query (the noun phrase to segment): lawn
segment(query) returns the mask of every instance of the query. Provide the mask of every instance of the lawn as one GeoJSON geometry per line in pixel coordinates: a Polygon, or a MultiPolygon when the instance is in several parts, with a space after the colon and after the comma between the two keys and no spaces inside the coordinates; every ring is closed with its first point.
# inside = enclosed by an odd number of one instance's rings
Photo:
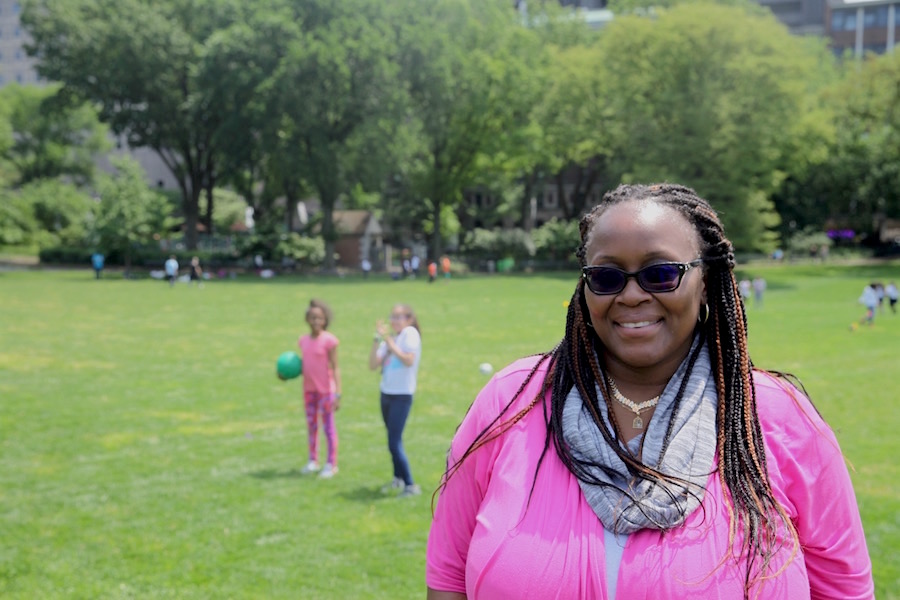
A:
{"type": "MultiPolygon", "coordinates": [[[[211,280],[202,289],[150,280],[124,280],[114,274],[97,282],[88,268],[74,271],[0,271],[0,598],[424,598],[424,563],[431,499],[453,431],[486,377],[477,370],[482,361],[501,366],[517,357],[547,350],[560,338],[573,277],[557,275],[470,277],[437,282],[310,278],[211,280]],[[341,473],[329,481],[299,475],[307,456],[300,381],[279,382],[274,375],[275,359],[307,329],[302,317],[310,296],[331,302],[336,317],[330,329],[341,339],[339,360],[343,376],[343,405],[338,415],[341,473]],[[378,378],[366,365],[375,319],[386,317],[394,302],[408,302],[419,312],[424,348],[419,385],[405,440],[415,477],[427,493],[401,500],[379,492],[392,475],[378,404],[378,378]]],[[[763,305],[749,306],[751,352],[757,365],[797,373],[834,429],[850,463],[874,564],[878,598],[900,598],[900,496],[896,399],[900,316],[879,315],[873,328],[848,329],[863,311],[855,301],[868,278],[900,279],[900,265],[879,267],[756,267],[746,273],[764,275],[769,284],[763,305]]]]}

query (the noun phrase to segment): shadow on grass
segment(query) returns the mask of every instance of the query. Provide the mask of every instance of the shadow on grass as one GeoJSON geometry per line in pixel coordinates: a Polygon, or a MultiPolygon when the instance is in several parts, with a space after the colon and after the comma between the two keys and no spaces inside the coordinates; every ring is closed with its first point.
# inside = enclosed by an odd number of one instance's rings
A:
{"type": "MultiPolygon", "coordinates": [[[[367,504],[381,500],[394,500],[398,498],[397,493],[385,492],[381,492],[381,486],[368,487],[361,485],[355,488],[341,492],[338,496],[351,502],[361,502],[367,504]]],[[[301,473],[299,469],[264,469],[260,471],[254,471],[248,474],[249,476],[262,481],[271,481],[277,479],[305,479],[314,480],[318,478],[314,475],[301,473]]]]}
{"type": "MultiPolygon", "coordinates": [[[[353,489],[341,492],[339,496],[348,501],[368,503],[375,501],[397,499],[397,493],[388,493],[382,492],[380,486],[371,487],[363,486],[359,486],[353,489]]],[[[249,476],[262,481],[285,479],[305,479],[314,480],[318,478],[314,475],[304,474],[298,469],[288,469],[284,470],[272,469],[265,469],[263,470],[255,471],[248,474],[249,476]]]]}
{"type": "Polygon", "coordinates": [[[262,480],[289,479],[297,479],[307,477],[298,469],[295,468],[286,470],[268,469],[252,472],[249,475],[254,478],[262,480]]]}
{"type": "Polygon", "coordinates": [[[380,486],[374,487],[359,486],[354,489],[344,491],[338,494],[341,498],[350,501],[368,503],[373,501],[390,500],[398,498],[395,493],[386,493],[382,492],[380,486]]]}

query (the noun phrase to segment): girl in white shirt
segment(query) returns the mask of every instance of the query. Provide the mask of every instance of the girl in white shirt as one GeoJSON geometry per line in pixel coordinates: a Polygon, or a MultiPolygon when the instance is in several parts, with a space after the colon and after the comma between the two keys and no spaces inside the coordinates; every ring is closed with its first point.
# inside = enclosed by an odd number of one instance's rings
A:
{"type": "Polygon", "coordinates": [[[421,493],[420,487],[414,482],[402,442],[402,435],[412,404],[421,352],[421,335],[415,314],[409,305],[397,304],[392,308],[389,325],[382,320],[376,321],[376,330],[369,358],[369,369],[381,369],[381,380],[380,387],[382,416],[388,432],[388,444],[393,464],[393,480],[385,488],[402,490],[400,496],[413,496],[421,493]]]}

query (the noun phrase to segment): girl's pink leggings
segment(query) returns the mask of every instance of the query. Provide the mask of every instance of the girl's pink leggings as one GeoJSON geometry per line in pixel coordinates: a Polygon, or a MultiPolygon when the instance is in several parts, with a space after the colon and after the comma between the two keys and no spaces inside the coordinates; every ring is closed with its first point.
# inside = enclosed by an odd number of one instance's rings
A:
{"type": "Polygon", "coordinates": [[[308,430],[309,456],[310,461],[318,461],[318,426],[320,413],[328,448],[327,463],[337,467],[337,459],[338,437],[335,424],[335,395],[331,393],[305,392],[305,411],[308,430]]]}

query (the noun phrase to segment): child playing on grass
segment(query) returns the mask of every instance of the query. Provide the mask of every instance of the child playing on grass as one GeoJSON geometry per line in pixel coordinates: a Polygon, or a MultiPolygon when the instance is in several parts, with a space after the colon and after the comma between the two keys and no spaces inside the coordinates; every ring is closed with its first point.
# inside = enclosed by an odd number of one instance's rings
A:
{"type": "Polygon", "coordinates": [[[338,338],[326,330],[332,318],[332,312],[328,305],[318,299],[312,299],[307,309],[305,317],[311,333],[302,335],[298,342],[303,359],[303,386],[309,445],[309,461],[302,471],[305,475],[319,471],[319,478],[331,478],[338,472],[337,461],[338,439],[335,422],[335,411],[339,408],[341,384],[337,355],[338,338]],[[321,470],[318,461],[318,427],[320,414],[328,446],[327,462],[321,470]]]}
{"type": "Polygon", "coordinates": [[[858,301],[866,307],[866,314],[861,318],[859,323],[862,324],[873,325],[875,313],[878,303],[878,299],[874,284],[867,284],[864,289],[863,292],[858,301]]]}

